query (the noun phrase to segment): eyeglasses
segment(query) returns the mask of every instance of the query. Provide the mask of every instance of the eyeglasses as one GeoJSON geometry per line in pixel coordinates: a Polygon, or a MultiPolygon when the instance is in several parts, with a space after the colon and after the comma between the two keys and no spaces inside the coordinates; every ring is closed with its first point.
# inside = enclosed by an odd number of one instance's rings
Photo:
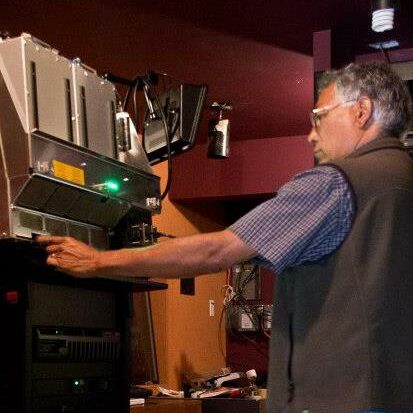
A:
{"type": "Polygon", "coordinates": [[[348,103],[357,101],[355,99],[351,99],[346,101],[324,106],[319,108],[314,108],[310,113],[310,122],[313,128],[318,128],[320,125],[322,117],[326,115],[329,112],[333,110],[338,107],[345,105],[348,103]]]}

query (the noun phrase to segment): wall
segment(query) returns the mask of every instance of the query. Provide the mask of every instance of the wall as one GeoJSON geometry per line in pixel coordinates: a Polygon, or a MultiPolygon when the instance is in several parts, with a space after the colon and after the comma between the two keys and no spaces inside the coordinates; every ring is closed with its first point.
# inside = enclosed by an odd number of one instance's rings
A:
{"type": "Polygon", "coordinates": [[[314,165],[314,158],[312,146],[307,141],[307,136],[294,136],[266,138],[230,142],[230,158],[220,160],[207,158],[207,145],[197,145],[193,150],[176,157],[174,161],[175,172],[178,177],[170,192],[171,199],[180,202],[231,199],[238,198],[238,200],[253,197],[260,198],[271,197],[277,190],[297,173],[310,168],[314,165]],[[196,175],[192,172],[196,170],[196,175]]]}
{"type": "MultiPolygon", "coordinates": [[[[195,279],[195,296],[180,295],[180,280],[168,280],[168,291],[152,292],[151,298],[159,365],[160,382],[165,384],[174,389],[180,388],[182,375],[199,376],[206,373],[214,372],[225,366],[225,337],[224,324],[219,322],[222,309],[222,288],[226,280],[226,273],[204,276],[195,279]],[[209,317],[209,299],[215,300],[215,317],[209,317]]],[[[161,214],[155,217],[154,222],[160,232],[181,236],[222,229],[220,225],[205,216],[181,206],[177,207],[167,199],[163,202],[163,210],[161,214]]],[[[166,163],[158,165],[155,169],[156,173],[161,175],[163,185],[166,180],[166,163]]],[[[214,216],[220,216],[221,212],[216,208],[214,216]]]]}

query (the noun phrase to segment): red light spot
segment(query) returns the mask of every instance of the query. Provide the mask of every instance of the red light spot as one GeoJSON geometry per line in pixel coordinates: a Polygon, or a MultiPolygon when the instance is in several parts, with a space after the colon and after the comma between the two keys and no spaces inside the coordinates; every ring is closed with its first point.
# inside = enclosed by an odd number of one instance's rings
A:
{"type": "Polygon", "coordinates": [[[4,296],[5,299],[8,304],[17,304],[20,300],[20,295],[18,291],[14,290],[13,290],[5,293],[4,296]]]}

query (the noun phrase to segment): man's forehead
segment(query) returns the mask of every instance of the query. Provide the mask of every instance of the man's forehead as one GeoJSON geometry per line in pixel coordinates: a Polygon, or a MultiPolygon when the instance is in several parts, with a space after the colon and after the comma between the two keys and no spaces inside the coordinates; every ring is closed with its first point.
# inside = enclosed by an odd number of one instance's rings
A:
{"type": "Polygon", "coordinates": [[[322,90],[317,100],[316,108],[317,107],[321,107],[330,104],[334,101],[335,93],[335,82],[331,83],[326,87],[322,90]]]}

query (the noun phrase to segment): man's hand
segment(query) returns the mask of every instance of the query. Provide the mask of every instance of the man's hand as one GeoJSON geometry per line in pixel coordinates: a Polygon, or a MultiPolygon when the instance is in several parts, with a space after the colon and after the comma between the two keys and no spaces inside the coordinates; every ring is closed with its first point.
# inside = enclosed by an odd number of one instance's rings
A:
{"type": "Polygon", "coordinates": [[[86,278],[96,276],[98,271],[98,257],[100,252],[77,240],[71,237],[53,236],[38,236],[36,240],[40,245],[44,245],[48,255],[47,260],[47,264],[52,266],[59,270],[70,274],[77,277],[86,278]]]}

